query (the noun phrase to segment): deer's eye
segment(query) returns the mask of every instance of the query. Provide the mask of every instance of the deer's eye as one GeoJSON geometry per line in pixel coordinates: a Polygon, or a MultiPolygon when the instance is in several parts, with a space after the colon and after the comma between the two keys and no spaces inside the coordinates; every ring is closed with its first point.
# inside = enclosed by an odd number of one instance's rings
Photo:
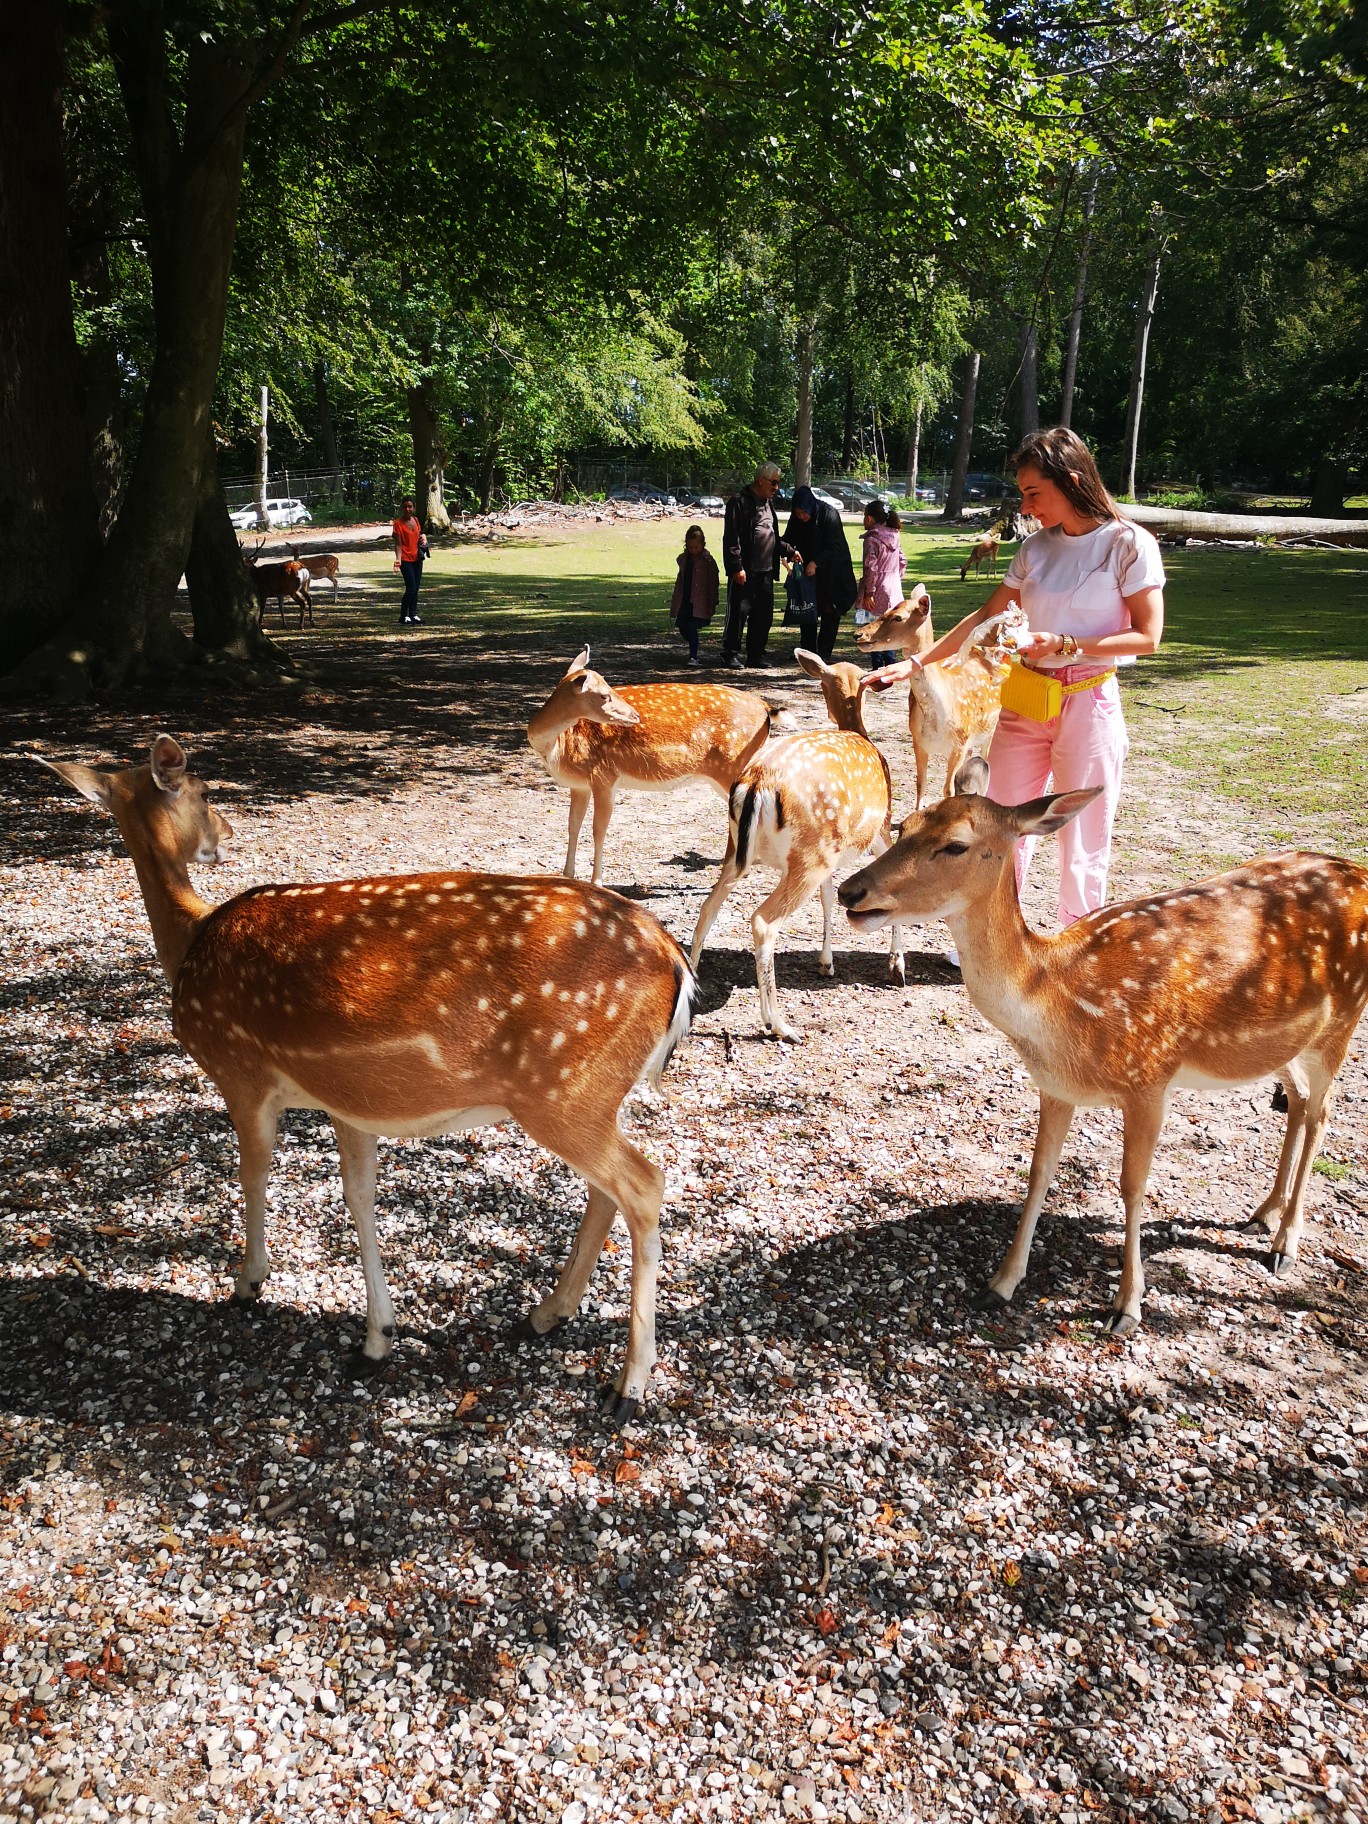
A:
{"type": "Polygon", "coordinates": [[[935,855],[959,856],[967,853],[971,845],[963,842],[950,842],[933,851],[935,855]]]}

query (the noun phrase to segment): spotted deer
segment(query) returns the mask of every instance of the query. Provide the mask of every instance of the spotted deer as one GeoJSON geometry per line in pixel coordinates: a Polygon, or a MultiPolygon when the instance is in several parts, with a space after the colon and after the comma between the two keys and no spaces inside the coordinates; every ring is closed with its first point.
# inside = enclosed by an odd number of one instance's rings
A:
{"type": "Polygon", "coordinates": [[[855,640],[857,648],[863,652],[898,651],[918,657],[934,644],[935,636],[932,628],[930,596],[923,585],[917,584],[907,598],[879,618],[856,629],[855,640]]]}
{"type": "Polygon", "coordinates": [[[1025,1203],[1010,1247],[980,1300],[981,1309],[1003,1307],[1025,1276],[1033,1234],[1077,1106],[1113,1106],[1122,1111],[1124,1132],[1121,1190],[1126,1220],[1123,1270],[1105,1329],[1122,1336],[1141,1324],[1144,1288],[1140,1235],[1145,1188],[1169,1093],[1174,1087],[1226,1090],[1272,1074],[1287,1092],[1287,1127],[1272,1189],[1250,1220],[1272,1236],[1266,1263],[1277,1278],[1289,1274],[1298,1257],[1307,1187],[1328,1119],[1334,1080],[1368,1001],[1368,868],[1309,852],[1277,854],[1196,884],[1105,907],[1052,936],[1031,932],[1020,913],[1012,856],[1018,838],[1058,831],[1102,788],[1053,795],[1011,808],[986,799],[987,765],[977,758],[965,764],[953,795],[907,821],[894,848],[843,883],[839,896],[857,930],[875,931],[894,920],[945,920],[951,928],[970,1000],[1014,1045],[1039,1089],[1040,1113],[1025,1203]]]}
{"type": "MultiPolygon", "coordinates": [[[[890,840],[892,788],[887,762],[865,733],[861,703],[862,670],[850,662],[831,665],[801,647],[795,653],[802,670],[820,683],[833,728],[783,737],[771,742],[737,779],[729,795],[729,839],[719,878],[700,911],[691,943],[691,965],[696,971],[708,932],[733,888],[757,864],[779,869],[781,880],[751,917],[762,1025],[777,1038],[795,1040],[802,1035],[782,1017],[775,984],[774,952],[782,927],[819,890],[823,908],[823,934],[818,973],[835,977],[830,929],[836,894],[834,872],[843,857],[883,852],[890,840]]],[[[901,935],[896,926],[890,936],[889,980],[905,981],[901,935]]]]}
{"type": "Polygon", "coordinates": [[[311,553],[306,557],[311,577],[315,581],[326,578],[332,584],[332,605],[336,607],[339,585],[339,557],[332,553],[311,553]]]}
{"type": "Polygon", "coordinates": [[[994,525],[981,535],[970,550],[960,571],[960,581],[965,581],[968,570],[973,567],[977,578],[981,567],[986,567],[989,575],[996,575],[998,554],[1001,537],[1000,526],[994,525]]]}
{"type": "Polygon", "coordinates": [[[290,1107],[319,1108],[329,1115],[338,1141],[344,1197],[357,1228],[368,1300],[362,1364],[377,1365],[391,1353],[396,1322],[376,1240],[377,1136],[422,1136],[465,1131],[511,1119],[588,1181],[588,1205],[560,1280],[524,1322],[524,1335],[546,1336],[576,1312],[618,1209],[633,1243],[626,1364],[602,1394],[604,1414],[621,1423],[637,1412],[653,1366],[662,1174],[621,1132],[618,1112],[641,1077],[657,1079],[689,1023],[694,981],[681,950],[649,914],[605,890],[562,880],[457,871],[256,887],[214,907],[190,884],[189,863],[214,861],[231,832],[176,740],[162,734],[153,742],[148,763],[114,774],[71,763],[47,762],[70,786],[114,814],[137,872],[160,960],[172,987],[172,1031],[223,1095],[238,1138],[247,1248],[235,1296],[254,1301],[270,1271],[265,1239],[266,1189],[280,1114],[290,1107]]]}
{"type": "Polygon", "coordinates": [[[575,878],[577,845],[584,818],[592,802],[593,883],[601,879],[605,841],[618,790],[667,791],[693,781],[705,781],[725,797],[733,781],[767,742],[771,728],[771,707],[757,693],[702,683],[658,683],[614,688],[588,667],[589,649],[586,645],[528,724],[528,739],[554,780],[571,788],[565,876],[575,878]]]}
{"type": "MultiPolygon", "coordinates": [[[[909,681],[909,729],[914,750],[916,779],[916,810],[926,803],[926,785],[932,754],[944,755],[946,761],[945,794],[951,793],[955,776],[967,757],[987,754],[1001,714],[1001,690],[1020,631],[1025,627],[1025,614],[1015,605],[975,628],[958,652],[941,661],[913,668],[909,681]]],[[[865,674],[865,687],[869,687],[876,674],[865,674]]]]}

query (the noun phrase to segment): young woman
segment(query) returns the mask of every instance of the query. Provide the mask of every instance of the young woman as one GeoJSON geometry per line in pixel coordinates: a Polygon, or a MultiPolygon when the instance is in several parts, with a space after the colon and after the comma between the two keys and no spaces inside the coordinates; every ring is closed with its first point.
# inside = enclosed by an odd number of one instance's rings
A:
{"type": "MultiPolygon", "coordinates": [[[[1017,601],[1027,613],[1032,637],[1020,656],[1029,667],[1050,673],[1063,684],[1061,715],[1044,723],[1004,710],[991,749],[989,795],[999,802],[1017,805],[1043,793],[1052,774],[1056,792],[1101,784],[1103,792],[1060,833],[1059,923],[1065,926],[1104,904],[1114,822],[1128,742],[1116,678],[1116,665],[1156,652],[1163,634],[1165,577],[1159,548],[1151,533],[1121,518],[1086,445],[1069,429],[1057,427],[1027,436],[1013,459],[1024,512],[1039,519],[1042,530],[1022,542],[1005,576],[983,607],[964,619],[918,660],[908,658],[871,675],[870,684],[879,690],[909,676],[914,666],[940,660],[956,650],[973,627],[1017,601]]],[[[1018,888],[1024,880],[1033,843],[1018,843],[1016,862],[1018,888]]]]}
{"type": "Polygon", "coordinates": [[[401,624],[422,624],[418,610],[418,596],[423,563],[429,553],[428,544],[412,498],[405,498],[402,504],[401,515],[391,523],[395,555],[393,569],[403,575],[404,585],[400,620],[401,624]]]}
{"type": "MultiPolygon", "coordinates": [[[[902,580],[906,567],[906,558],[901,545],[901,523],[898,513],[876,498],[865,506],[861,580],[856,605],[855,622],[858,627],[879,619],[903,600],[902,580]]],[[[870,663],[876,667],[897,660],[896,651],[883,651],[870,654],[870,663]]]]}
{"type": "Polygon", "coordinates": [[[719,573],[717,563],[707,549],[703,528],[695,524],[686,529],[684,550],[677,558],[678,573],[674,585],[670,613],[688,647],[687,667],[699,669],[699,627],[713,618],[719,598],[719,573]]]}

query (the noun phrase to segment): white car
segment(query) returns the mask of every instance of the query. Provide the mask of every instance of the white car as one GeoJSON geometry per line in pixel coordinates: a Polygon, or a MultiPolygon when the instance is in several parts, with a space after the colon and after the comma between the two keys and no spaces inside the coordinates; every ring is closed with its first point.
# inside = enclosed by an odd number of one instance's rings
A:
{"type": "MultiPolygon", "coordinates": [[[[311,515],[302,501],[296,498],[270,498],[265,503],[267,523],[271,529],[285,528],[311,523],[311,515]]],[[[258,523],[256,505],[252,504],[234,510],[230,515],[230,522],[237,530],[251,530],[256,528],[258,523]]]]}

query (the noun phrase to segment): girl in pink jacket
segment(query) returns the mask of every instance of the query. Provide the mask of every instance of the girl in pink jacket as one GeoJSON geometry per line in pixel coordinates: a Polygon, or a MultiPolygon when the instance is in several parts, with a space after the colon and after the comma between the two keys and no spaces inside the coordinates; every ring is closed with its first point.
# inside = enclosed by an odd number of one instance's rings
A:
{"type": "MultiPolygon", "coordinates": [[[[869,501],[864,510],[863,568],[855,616],[856,626],[868,624],[899,605],[903,599],[902,578],[906,568],[906,558],[901,546],[901,522],[898,514],[880,499],[869,501]]],[[[870,661],[875,667],[890,663],[899,656],[896,652],[870,654],[870,661]]]]}

